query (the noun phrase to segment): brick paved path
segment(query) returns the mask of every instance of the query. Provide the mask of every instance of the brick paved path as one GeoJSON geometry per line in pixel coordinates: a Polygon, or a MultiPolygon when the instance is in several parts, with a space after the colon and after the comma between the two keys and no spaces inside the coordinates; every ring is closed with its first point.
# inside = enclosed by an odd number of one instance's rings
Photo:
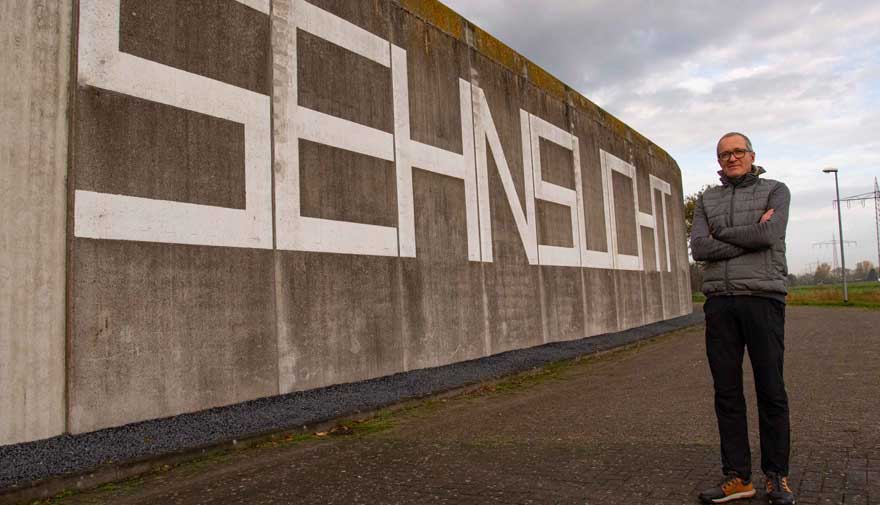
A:
{"type": "MultiPolygon", "coordinates": [[[[235,503],[247,504],[464,503],[606,504],[625,503],[653,504],[696,503],[697,490],[715,483],[719,475],[718,444],[712,405],[711,381],[704,354],[702,326],[661,337],[630,349],[558,367],[531,378],[514,380],[490,389],[444,401],[427,402],[424,406],[358,426],[353,436],[327,436],[274,447],[248,450],[152,474],[147,477],[64,499],[58,503],[170,504],[235,503]]],[[[800,503],[880,504],[880,311],[796,307],[788,308],[786,374],[792,412],[793,443],[792,482],[800,503]]],[[[753,386],[747,369],[754,468],[760,468],[753,386]]],[[[766,502],[761,492],[753,503],[766,502]]]]}

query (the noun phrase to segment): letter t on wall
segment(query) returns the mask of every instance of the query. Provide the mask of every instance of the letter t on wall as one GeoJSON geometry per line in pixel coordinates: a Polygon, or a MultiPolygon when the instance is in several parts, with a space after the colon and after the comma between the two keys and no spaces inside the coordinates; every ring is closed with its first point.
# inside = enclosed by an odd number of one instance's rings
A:
{"type": "MultiPolygon", "coordinates": [[[[666,199],[671,196],[671,187],[669,183],[651,174],[650,179],[652,211],[655,221],[655,225],[658,215],[658,209],[655,199],[654,190],[660,191],[661,195],[662,220],[663,224],[665,257],[665,271],[671,272],[671,265],[669,241],[669,226],[666,199]]],[[[657,260],[656,264],[658,271],[664,271],[661,267],[661,261],[659,253],[659,235],[656,225],[654,228],[654,241],[657,252],[656,256],[657,260]]]]}

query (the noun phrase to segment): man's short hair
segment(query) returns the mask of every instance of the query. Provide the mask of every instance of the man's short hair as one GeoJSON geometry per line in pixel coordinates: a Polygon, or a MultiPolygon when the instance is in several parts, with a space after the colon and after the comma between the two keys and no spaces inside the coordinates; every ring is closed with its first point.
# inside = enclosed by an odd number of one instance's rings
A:
{"type": "Polygon", "coordinates": [[[721,140],[729,137],[736,136],[740,136],[745,140],[748,151],[753,152],[752,144],[749,138],[745,134],[738,132],[728,132],[721,137],[718,142],[720,144],[721,140]]]}

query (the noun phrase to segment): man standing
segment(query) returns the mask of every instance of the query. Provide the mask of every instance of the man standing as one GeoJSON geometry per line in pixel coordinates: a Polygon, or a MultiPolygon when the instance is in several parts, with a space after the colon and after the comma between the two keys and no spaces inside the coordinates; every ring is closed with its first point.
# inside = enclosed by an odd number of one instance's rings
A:
{"type": "Polygon", "coordinates": [[[754,165],[755,153],[749,139],[741,133],[733,132],[723,135],[717,145],[717,157],[720,167],[721,186],[711,187],[703,193],[695,208],[691,237],[691,249],[694,260],[705,262],[702,290],[707,297],[704,309],[706,324],[706,349],[715,388],[714,402],[721,442],[722,470],[725,476],[719,486],[702,492],[699,499],[708,503],[719,503],[755,496],[755,489],[751,481],[751,457],[748,434],[746,405],[743,393],[743,356],[747,348],[754,375],[760,426],[761,465],[770,505],[787,505],[796,503],[788,482],[790,442],[789,411],[783,376],[784,329],[787,268],[785,254],[785,237],[790,199],[789,189],[781,182],[760,178],[764,168],[754,165]]]}

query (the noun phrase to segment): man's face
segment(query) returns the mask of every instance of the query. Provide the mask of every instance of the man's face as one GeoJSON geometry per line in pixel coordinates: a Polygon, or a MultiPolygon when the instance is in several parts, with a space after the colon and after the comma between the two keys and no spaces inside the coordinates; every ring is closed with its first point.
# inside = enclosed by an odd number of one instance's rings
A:
{"type": "Polygon", "coordinates": [[[725,176],[729,178],[736,178],[746,174],[750,171],[755,159],[755,152],[746,152],[742,159],[737,159],[735,155],[731,155],[726,161],[721,159],[721,154],[726,152],[733,153],[736,149],[748,150],[746,142],[744,138],[738,135],[732,135],[719,141],[717,148],[718,161],[725,176]]]}

